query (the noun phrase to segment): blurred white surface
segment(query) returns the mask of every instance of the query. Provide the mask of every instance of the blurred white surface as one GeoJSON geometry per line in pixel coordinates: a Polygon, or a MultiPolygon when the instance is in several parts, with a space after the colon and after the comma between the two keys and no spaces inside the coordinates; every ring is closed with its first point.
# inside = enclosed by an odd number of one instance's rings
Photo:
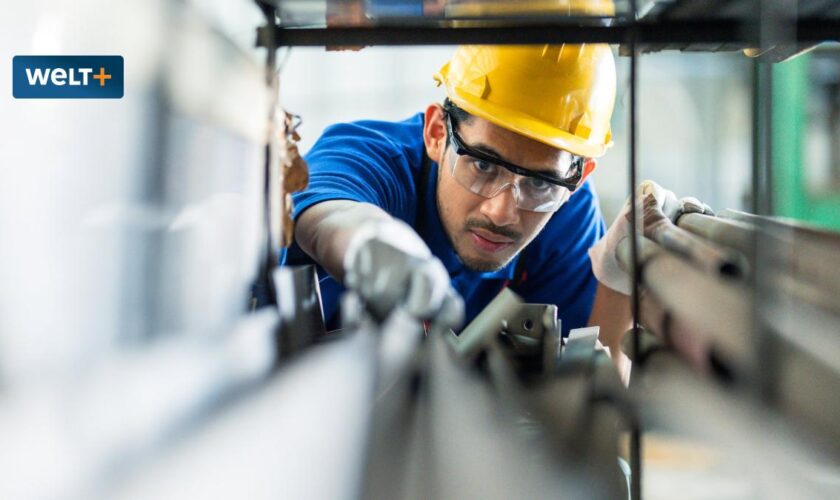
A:
{"type": "Polygon", "coordinates": [[[5,379],[59,376],[117,347],[179,332],[215,336],[234,323],[243,310],[256,265],[259,240],[262,146],[265,136],[268,98],[260,67],[181,3],[159,0],[110,3],[82,0],[74,2],[46,1],[16,4],[2,22],[0,55],[69,54],[119,54],[125,58],[125,98],[117,100],[14,100],[8,78],[0,81],[0,138],[0,242],[0,371],[5,379]]]}
{"type": "MultiPolygon", "coordinates": [[[[89,498],[88,489],[161,442],[179,423],[207,410],[232,389],[266,374],[274,358],[273,330],[278,318],[245,316],[248,292],[257,267],[261,231],[263,160],[269,101],[263,73],[253,53],[245,52],[187,3],[162,0],[126,0],[121,2],[40,0],[33,2],[4,2],[0,19],[0,57],[10,69],[13,55],[122,55],[125,61],[125,97],[118,100],[17,100],[12,97],[11,78],[0,78],[0,370],[1,498],[89,498]]],[[[241,7],[255,10],[253,3],[242,0],[241,7]]]]}

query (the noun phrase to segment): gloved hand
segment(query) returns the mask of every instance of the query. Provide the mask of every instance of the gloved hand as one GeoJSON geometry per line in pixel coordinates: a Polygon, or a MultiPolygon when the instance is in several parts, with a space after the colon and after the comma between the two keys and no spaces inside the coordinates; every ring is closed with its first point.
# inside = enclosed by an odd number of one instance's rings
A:
{"type": "Polygon", "coordinates": [[[379,319],[384,319],[394,307],[401,305],[411,314],[421,320],[431,319],[435,324],[450,328],[458,328],[463,320],[464,312],[463,300],[451,286],[449,275],[440,260],[433,256],[425,243],[410,226],[397,219],[371,221],[361,226],[352,237],[344,258],[345,284],[349,289],[357,292],[379,319]]]}
{"type": "MultiPolygon", "coordinates": [[[[589,254],[594,273],[599,282],[614,290],[626,295],[630,295],[632,287],[631,278],[619,266],[616,256],[616,249],[620,241],[630,235],[631,227],[630,201],[629,198],[603,238],[589,250],[589,254]]],[[[643,210],[644,216],[642,232],[644,233],[648,225],[660,223],[662,213],[674,224],[681,215],[688,213],[701,213],[713,215],[713,210],[692,196],[677,199],[673,192],[663,188],[653,181],[645,180],[636,189],[637,204],[640,210],[654,201],[659,210],[643,210]]]]}

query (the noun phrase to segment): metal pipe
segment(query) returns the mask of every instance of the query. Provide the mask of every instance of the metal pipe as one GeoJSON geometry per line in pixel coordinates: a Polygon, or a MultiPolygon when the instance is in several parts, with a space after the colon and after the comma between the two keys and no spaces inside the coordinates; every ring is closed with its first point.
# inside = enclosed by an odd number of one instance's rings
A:
{"type": "Polygon", "coordinates": [[[678,227],[664,214],[657,199],[652,194],[648,194],[643,201],[644,235],[668,250],[686,258],[699,268],[711,274],[736,278],[743,275],[743,269],[746,265],[743,258],[726,249],[721,248],[678,227]]]}
{"type": "Polygon", "coordinates": [[[651,239],[666,249],[686,258],[700,269],[710,274],[733,278],[741,278],[745,273],[743,269],[747,266],[743,257],[739,259],[736,255],[673,224],[661,224],[646,232],[651,239]]]}
{"type": "Polygon", "coordinates": [[[799,220],[781,217],[756,215],[732,209],[727,209],[721,214],[724,219],[728,221],[736,221],[744,223],[756,225],[762,223],[766,223],[770,228],[795,232],[798,237],[805,237],[814,242],[819,243],[840,245],[840,232],[826,229],[814,226],[799,220]]]}
{"type": "Polygon", "coordinates": [[[752,373],[753,353],[751,341],[752,329],[750,292],[745,286],[730,284],[701,272],[679,258],[664,252],[647,262],[643,270],[643,282],[671,316],[692,327],[696,333],[708,339],[715,350],[727,359],[746,368],[745,373],[752,373]]]}
{"type": "MultiPolygon", "coordinates": [[[[642,238],[641,245],[642,282],[649,289],[668,315],[683,325],[691,325],[691,334],[708,339],[708,344],[725,357],[747,367],[751,365],[750,345],[749,340],[751,332],[749,293],[745,286],[732,284],[702,272],[680,258],[672,255],[647,238],[642,238]]],[[[622,268],[629,266],[629,237],[618,244],[616,255],[622,268]]]]}
{"type": "Polygon", "coordinates": [[[678,226],[696,235],[742,253],[751,261],[754,254],[754,246],[756,229],[754,225],[747,222],[700,214],[692,213],[681,216],[677,222],[678,226]]]}
{"type": "MultiPolygon", "coordinates": [[[[616,250],[616,256],[620,268],[628,274],[632,268],[633,262],[631,242],[629,236],[618,243],[616,250]]],[[[664,251],[662,248],[648,238],[643,237],[639,241],[639,264],[642,266],[656,255],[664,251]]]]}
{"type": "Polygon", "coordinates": [[[804,225],[800,222],[783,219],[758,216],[727,209],[722,215],[762,228],[760,232],[755,230],[761,241],[761,250],[760,261],[763,267],[772,271],[763,276],[763,290],[771,287],[779,293],[832,311],[836,314],[840,314],[840,255],[840,233],[804,225]]]}
{"type": "MultiPolygon", "coordinates": [[[[653,334],[658,340],[659,345],[663,344],[670,350],[678,354],[681,359],[700,372],[706,374],[715,374],[726,380],[740,376],[742,367],[732,360],[723,356],[716,350],[713,338],[709,338],[700,330],[683,318],[674,316],[654,297],[649,294],[642,298],[641,322],[645,329],[653,334]]],[[[641,356],[647,356],[659,349],[658,343],[649,341],[641,356]]]]}

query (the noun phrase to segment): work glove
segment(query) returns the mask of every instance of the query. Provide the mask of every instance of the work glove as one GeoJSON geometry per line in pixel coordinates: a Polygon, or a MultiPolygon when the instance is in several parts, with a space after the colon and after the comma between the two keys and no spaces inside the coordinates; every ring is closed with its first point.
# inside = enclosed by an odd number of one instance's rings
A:
{"type": "MultiPolygon", "coordinates": [[[[630,276],[621,269],[616,258],[616,250],[619,242],[631,234],[630,213],[631,207],[629,197],[605,235],[589,251],[593,272],[600,283],[624,295],[631,295],[632,285],[630,276]]],[[[713,210],[692,196],[679,199],[670,191],[647,179],[636,188],[637,205],[642,209],[655,203],[657,210],[644,209],[642,233],[646,232],[647,225],[662,224],[662,214],[672,223],[676,223],[677,219],[685,213],[700,213],[713,215],[713,210]]]]}
{"type": "Polygon", "coordinates": [[[401,306],[418,320],[432,320],[433,324],[448,328],[458,328],[463,320],[464,310],[463,300],[451,285],[448,273],[440,260],[433,256],[425,243],[410,226],[397,219],[371,221],[364,224],[353,234],[344,258],[345,284],[347,288],[356,292],[366,304],[368,309],[382,321],[395,307],[401,306]]]}

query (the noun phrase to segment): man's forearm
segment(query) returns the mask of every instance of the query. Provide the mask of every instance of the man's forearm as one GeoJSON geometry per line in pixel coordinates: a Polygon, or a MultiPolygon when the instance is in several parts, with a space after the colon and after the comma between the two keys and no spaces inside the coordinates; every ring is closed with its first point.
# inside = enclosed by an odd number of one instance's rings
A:
{"type": "Polygon", "coordinates": [[[333,276],[340,280],[344,278],[343,260],[351,238],[363,223],[373,220],[387,220],[392,217],[380,208],[370,204],[346,200],[331,200],[320,203],[309,208],[297,218],[295,232],[295,238],[300,248],[329,272],[333,276]]]}
{"type": "Polygon", "coordinates": [[[600,326],[599,340],[609,348],[612,359],[623,381],[628,384],[631,365],[630,359],[621,351],[621,342],[624,335],[632,326],[632,316],[629,297],[613,290],[599,282],[589,321],[589,326],[600,326]]]}

